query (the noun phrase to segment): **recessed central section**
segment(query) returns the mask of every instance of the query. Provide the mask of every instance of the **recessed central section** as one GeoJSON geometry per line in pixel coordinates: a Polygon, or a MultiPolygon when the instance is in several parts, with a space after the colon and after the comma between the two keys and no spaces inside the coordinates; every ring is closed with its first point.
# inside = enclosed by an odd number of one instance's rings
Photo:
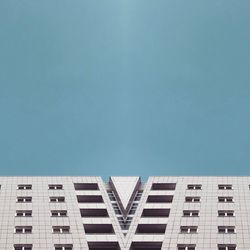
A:
{"type": "Polygon", "coordinates": [[[113,191],[118,203],[119,207],[120,208],[122,213],[125,218],[127,217],[129,211],[134,199],[137,192],[140,186],[141,180],[140,182],[140,177],[110,177],[110,185],[113,191]]]}

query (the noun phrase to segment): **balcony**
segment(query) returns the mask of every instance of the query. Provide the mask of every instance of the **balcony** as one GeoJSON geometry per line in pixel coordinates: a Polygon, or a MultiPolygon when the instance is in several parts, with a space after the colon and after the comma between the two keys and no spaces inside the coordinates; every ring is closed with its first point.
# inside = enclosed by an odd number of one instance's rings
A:
{"type": "Polygon", "coordinates": [[[75,190],[99,190],[98,184],[96,183],[74,183],[75,190]]]}
{"type": "Polygon", "coordinates": [[[86,208],[88,209],[80,209],[81,217],[109,217],[108,214],[107,210],[105,209],[92,209],[86,208]]]}
{"type": "Polygon", "coordinates": [[[77,199],[78,203],[103,203],[103,199],[101,195],[77,195],[77,199]]]}
{"type": "Polygon", "coordinates": [[[104,249],[109,250],[120,250],[120,248],[118,242],[114,241],[115,242],[108,242],[102,241],[104,242],[99,242],[91,241],[93,242],[88,242],[88,244],[89,250],[106,250],[104,249]]]}
{"type": "Polygon", "coordinates": [[[132,242],[130,249],[131,250],[161,250],[162,246],[162,242],[132,242]]]}
{"type": "Polygon", "coordinates": [[[137,234],[165,234],[166,226],[168,225],[164,224],[140,224],[137,226],[136,233],[137,234]]]}
{"type": "Polygon", "coordinates": [[[170,209],[162,209],[154,208],[152,209],[144,209],[142,215],[142,217],[169,217],[170,209]]]}
{"type": "Polygon", "coordinates": [[[84,224],[84,229],[86,234],[114,234],[114,230],[112,224],[84,224]]]}

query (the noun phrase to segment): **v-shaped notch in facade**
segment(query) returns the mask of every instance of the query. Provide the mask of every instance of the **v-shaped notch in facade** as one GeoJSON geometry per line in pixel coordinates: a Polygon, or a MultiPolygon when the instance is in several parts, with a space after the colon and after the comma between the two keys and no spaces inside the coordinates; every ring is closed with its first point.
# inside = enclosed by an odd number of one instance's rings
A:
{"type": "Polygon", "coordinates": [[[140,182],[140,177],[110,177],[110,184],[114,193],[119,204],[120,209],[121,209],[124,216],[125,217],[126,217],[131,205],[140,185],[141,181],[140,182]]]}

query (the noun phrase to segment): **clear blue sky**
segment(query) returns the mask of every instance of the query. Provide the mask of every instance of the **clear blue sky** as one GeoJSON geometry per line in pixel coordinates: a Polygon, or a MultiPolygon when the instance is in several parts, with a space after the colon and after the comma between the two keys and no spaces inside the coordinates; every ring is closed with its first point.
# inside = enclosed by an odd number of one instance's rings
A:
{"type": "Polygon", "coordinates": [[[145,177],[149,175],[250,175],[250,0],[191,0],[156,0],[152,1],[136,0],[1,0],[0,8],[0,175],[100,175],[106,177],[110,175],[141,175],[145,177]]]}

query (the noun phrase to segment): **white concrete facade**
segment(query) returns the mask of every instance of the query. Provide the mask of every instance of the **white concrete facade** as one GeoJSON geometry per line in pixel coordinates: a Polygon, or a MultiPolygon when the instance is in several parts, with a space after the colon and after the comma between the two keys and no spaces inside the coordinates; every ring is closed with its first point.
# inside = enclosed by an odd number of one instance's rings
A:
{"type": "Polygon", "coordinates": [[[108,183],[97,177],[0,177],[0,206],[1,210],[0,223],[0,249],[33,250],[53,249],[58,250],[80,250],[85,249],[96,250],[101,249],[118,250],[135,250],[144,249],[157,250],[161,249],[180,250],[250,250],[250,177],[163,177],[151,177],[145,182],[141,182],[140,177],[111,177],[108,183]]]}

